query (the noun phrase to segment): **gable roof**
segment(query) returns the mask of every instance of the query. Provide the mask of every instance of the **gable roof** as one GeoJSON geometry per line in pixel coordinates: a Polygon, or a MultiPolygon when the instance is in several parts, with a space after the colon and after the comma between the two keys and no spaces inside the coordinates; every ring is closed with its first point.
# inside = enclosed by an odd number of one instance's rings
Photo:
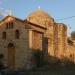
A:
{"type": "Polygon", "coordinates": [[[0,21],[0,23],[4,21],[10,17],[14,19],[21,21],[19,22],[24,22],[24,21],[20,19],[13,16],[7,15],[9,16],[7,16],[0,21]]]}
{"type": "Polygon", "coordinates": [[[41,28],[46,30],[47,28],[39,25],[37,24],[32,23],[30,22],[26,19],[25,21],[24,19],[24,22],[30,25],[31,25],[41,28]]]}
{"type": "Polygon", "coordinates": [[[30,22],[28,21],[26,20],[28,19],[24,20],[20,19],[13,16],[7,15],[9,16],[7,16],[0,21],[0,23],[1,23],[7,19],[11,17],[12,18],[17,20],[23,23],[27,23],[27,24],[35,26],[46,30],[46,28],[38,25],[30,22]]]}

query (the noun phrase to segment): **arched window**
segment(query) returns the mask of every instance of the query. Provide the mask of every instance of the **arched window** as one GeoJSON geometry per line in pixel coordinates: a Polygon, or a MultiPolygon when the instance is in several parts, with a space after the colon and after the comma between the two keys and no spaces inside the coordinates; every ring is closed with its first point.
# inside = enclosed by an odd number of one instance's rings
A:
{"type": "Polygon", "coordinates": [[[6,39],[6,32],[3,32],[3,37],[1,38],[6,39]]]}
{"type": "Polygon", "coordinates": [[[19,35],[19,30],[16,30],[15,33],[15,38],[18,39],[19,39],[20,33],[19,35]]]}

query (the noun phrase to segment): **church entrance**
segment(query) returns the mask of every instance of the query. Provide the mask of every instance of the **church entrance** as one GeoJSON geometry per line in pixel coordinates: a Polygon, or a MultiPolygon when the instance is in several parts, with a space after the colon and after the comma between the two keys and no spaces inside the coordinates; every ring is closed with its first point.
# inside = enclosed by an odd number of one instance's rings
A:
{"type": "Polygon", "coordinates": [[[15,68],[15,46],[11,43],[9,43],[8,46],[8,67],[13,68],[15,68]]]}

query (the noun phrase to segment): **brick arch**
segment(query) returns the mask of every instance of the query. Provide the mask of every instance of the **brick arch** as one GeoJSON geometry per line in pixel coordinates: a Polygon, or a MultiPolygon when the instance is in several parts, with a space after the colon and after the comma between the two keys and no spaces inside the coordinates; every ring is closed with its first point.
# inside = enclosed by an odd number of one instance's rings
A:
{"type": "Polygon", "coordinates": [[[13,43],[9,43],[8,46],[9,47],[15,47],[13,43]]]}

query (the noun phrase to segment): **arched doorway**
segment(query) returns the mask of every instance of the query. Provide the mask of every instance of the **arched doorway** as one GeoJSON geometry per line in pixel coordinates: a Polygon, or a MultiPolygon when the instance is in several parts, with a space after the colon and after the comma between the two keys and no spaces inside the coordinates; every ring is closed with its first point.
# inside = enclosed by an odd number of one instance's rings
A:
{"type": "Polygon", "coordinates": [[[11,43],[9,43],[8,46],[8,67],[13,68],[15,68],[15,46],[11,43]]]}

